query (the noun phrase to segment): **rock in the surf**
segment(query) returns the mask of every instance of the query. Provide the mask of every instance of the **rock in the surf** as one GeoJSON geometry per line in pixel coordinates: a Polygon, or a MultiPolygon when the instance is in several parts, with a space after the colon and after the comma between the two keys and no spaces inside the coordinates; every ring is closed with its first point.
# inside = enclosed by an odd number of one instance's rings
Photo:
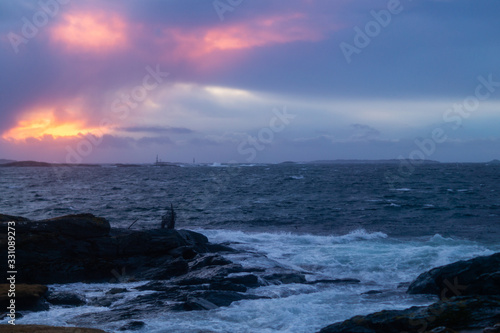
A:
{"type": "Polygon", "coordinates": [[[408,288],[408,293],[413,294],[433,294],[438,296],[442,299],[463,295],[500,295],[500,252],[489,256],[483,256],[464,261],[459,261],[448,265],[437,267],[420,275],[412,282],[408,288]]]}

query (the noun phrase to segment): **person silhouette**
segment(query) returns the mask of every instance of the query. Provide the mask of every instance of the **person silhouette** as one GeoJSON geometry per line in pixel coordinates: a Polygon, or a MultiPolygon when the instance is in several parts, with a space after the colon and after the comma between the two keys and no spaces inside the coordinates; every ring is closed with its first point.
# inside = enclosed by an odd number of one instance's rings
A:
{"type": "Polygon", "coordinates": [[[173,208],[173,204],[171,202],[171,206],[169,211],[168,208],[166,212],[162,217],[161,227],[163,230],[166,226],[167,229],[175,229],[175,224],[176,214],[173,208]]]}

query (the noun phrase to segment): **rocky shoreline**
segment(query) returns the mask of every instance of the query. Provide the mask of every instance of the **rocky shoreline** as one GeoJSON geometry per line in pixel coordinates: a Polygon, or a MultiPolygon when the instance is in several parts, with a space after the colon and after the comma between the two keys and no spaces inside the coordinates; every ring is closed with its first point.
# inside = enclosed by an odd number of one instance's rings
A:
{"type": "MultiPolygon", "coordinates": [[[[307,281],[303,272],[276,267],[271,270],[259,268],[245,268],[228,260],[223,254],[238,252],[228,246],[210,243],[204,235],[186,230],[157,229],[147,230],[112,229],[106,219],[87,214],[79,214],[32,222],[22,217],[0,215],[1,233],[6,234],[8,220],[16,222],[17,267],[22,267],[16,278],[18,289],[35,290],[24,299],[17,299],[19,312],[48,310],[53,305],[76,306],[88,305],[109,307],[108,311],[80,315],[70,324],[91,326],[95,323],[129,320],[126,325],[117,329],[130,330],[139,329],[146,324],[140,320],[147,314],[162,313],[166,311],[183,311],[206,310],[229,305],[238,300],[264,298],[247,292],[251,288],[274,284],[300,283],[305,284],[344,284],[359,283],[354,279],[339,279],[307,281]],[[95,283],[133,282],[136,281],[150,281],[134,290],[148,291],[148,293],[137,297],[130,302],[118,302],[128,293],[128,289],[113,288],[103,297],[87,300],[76,292],[59,292],[48,289],[43,285],[72,283],[76,282],[95,283]]],[[[3,273],[8,270],[3,260],[0,265],[3,273]]],[[[6,235],[2,235],[1,245],[6,246],[6,235]]],[[[0,298],[0,305],[6,305],[7,298],[0,298]]]]}
{"type": "MultiPolygon", "coordinates": [[[[354,279],[306,280],[305,272],[281,268],[268,269],[244,267],[227,259],[225,255],[238,253],[227,245],[210,243],[204,235],[192,231],[162,229],[146,230],[112,229],[106,219],[87,214],[71,215],[40,221],[31,221],[25,218],[0,214],[1,237],[0,244],[6,248],[7,221],[16,221],[17,266],[21,268],[16,276],[17,308],[21,317],[24,311],[44,311],[55,305],[73,307],[88,305],[109,307],[106,311],[79,315],[69,324],[94,327],[96,322],[128,322],[115,330],[136,330],[146,326],[142,320],[146,314],[162,313],[166,311],[183,311],[206,310],[229,305],[238,300],[264,298],[248,292],[253,288],[273,284],[299,283],[304,284],[350,284],[360,282],[354,279]],[[46,285],[80,282],[91,283],[101,282],[108,283],[150,281],[135,288],[111,288],[103,297],[86,299],[77,292],[63,292],[47,288],[46,285]],[[121,302],[131,290],[148,291],[127,302],[121,302]]],[[[409,285],[408,292],[415,294],[433,294],[440,297],[440,301],[427,307],[414,307],[405,310],[383,311],[365,316],[359,316],[322,328],[321,333],[348,332],[448,332],[470,329],[482,329],[500,322],[500,253],[485,257],[481,257],[436,268],[422,274],[409,285]]],[[[0,287],[0,306],[7,306],[7,284],[0,287]]],[[[14,332],[46,332],[27,326],[14,332]]],[[[7,272],[6,262],[0,264],[2,272],[7,272]]],[[[492,328],[484,332],[500,332],[500,328],[492,328]]]]}
{"type": "Polygon", "coordinates": [[[425,307],[414,307],[403,310],[382,311],[365,316],[357,316],[342,322],[330,325],[322,329],[319,333],[372,333],[431,332],[435,333],[446,332],[471,332],[500,333],[500,252],[489,256],[479,257],[435,268],[421,274],[408,286],[407,294],[431,294],[439,297],[440,301],[425,307]]]}

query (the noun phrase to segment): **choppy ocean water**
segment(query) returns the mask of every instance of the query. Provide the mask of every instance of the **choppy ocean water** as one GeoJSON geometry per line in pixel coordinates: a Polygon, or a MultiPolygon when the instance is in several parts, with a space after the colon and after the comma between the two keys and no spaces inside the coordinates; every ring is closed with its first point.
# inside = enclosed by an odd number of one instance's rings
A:
{"type": "MultiPolygon", "coordinates": [[[[52,168],[0,168],[0,212],[35,219],[49,218],[67,214],[88,212],[105,217],[116,227],[126,227],[139,218],[134,228],[157,228],[165,208],[172,202],[178,214],[178,227],[202,232],[213,242],[229,243],[233,247],[246,250],[247,254],[231,255],[229,259],[247,266],[283,266],[306,271],[309,279],[328,278],[355,278],[362,281],[356,285],[300,285],[296,284],[255,288],[252,293],[271,296],[272,299],[247,300],[214,310],[164,314],[142,319],[147,325],[142,332],[313,332],[333,322],[384,309],[402,309],[411,306],[431,303],[434,298],[407,295],[399,285],[409,281],[432,267],[499,251],[500,211],[500,166],[480,164],[451,164],[423,165],[396,184],[387,183],[387,174],[398,174],[397,165],[332,165],[289,164],[228,167],[146,167],[114,168],[110,167],[52,168]],[[371,290],[383,291],[377,294],[363,294],[371,290]]],[[[73,318],[82,313],[104,311],[108,308],[88,307],[73,309],[54,307],[47,313],[27,314],[17,322],[57,325],[75,325],[73,318]]],[[[74,284],[50,288],[78,290],[90,298],[101,295],[118,284],[74,284]]],[[[95,323],[94,327],[115,330],[124,323],[95,323]]],[[[143,283],[122,284],[130,289],[143,283]]]]}

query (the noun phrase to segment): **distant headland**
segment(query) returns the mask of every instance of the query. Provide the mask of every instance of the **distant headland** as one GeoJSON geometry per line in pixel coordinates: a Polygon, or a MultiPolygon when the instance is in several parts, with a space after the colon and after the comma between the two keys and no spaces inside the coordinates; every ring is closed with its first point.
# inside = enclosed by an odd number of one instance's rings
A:
{"type": "MultiPolygon", "coordinates": [[[[397,164],[401,163],[401,159],[391,159],[369,160],[347,159],[338,159],[334,160],[319,160],[308,162],[310,164],[397,164]]],[[[417,161],[426,164],[438,164],[442,162],[431,160],[420,160],[422,161],[417,161]]]]}
{"type": "Polygon", "coordinates": [[[87,166],[96,167],[101,165],[95,164],[66,164],[50,163],[34,161],[18,161],[0,160],[0,167],[44,167],[65,166],[87,166]],[[3,162],[3,161],[7,161],[8,162],[3,162]]]}

